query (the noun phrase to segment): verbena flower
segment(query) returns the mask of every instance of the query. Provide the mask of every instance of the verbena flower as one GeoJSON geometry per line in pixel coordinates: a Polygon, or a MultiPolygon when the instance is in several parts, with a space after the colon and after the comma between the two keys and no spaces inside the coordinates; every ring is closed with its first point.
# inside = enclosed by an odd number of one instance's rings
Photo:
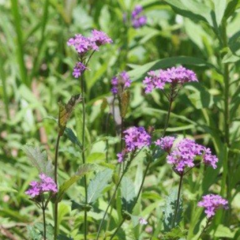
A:
{"type": "Polygon", "coordinates": [[[45,192],[51,192],[55,193],[58,191],[57,186],[53,179],[52,178],[45,175],[46,174],[41,173],[39,176],[40,180],[40,182],[34,181],[31,182],[30,185],[31,186],[25,193],[31,197],[33,198],[38,196],[45,192]]]}
{"type": "Polygon", "coordinates": [[[163,137],[159,139],[156,142],[155,140],[155,145],[158,146],[160,146],[161,149],[167,152],[171,152],[170,151],[173,146],[173,144],[176,138],[171,136],[165,136],[167,137],[163,137]]]}
{"type": "Polygon", "coordinates": [[[112,87],[111,92],[115,95],[119,93],[119,91],[121,92],[125,90],[126,88],[130,87],[131,83],[130,77],[129,76],[126,71],[121,72],[118,76],[114,76],[111,81],[112,87]]]}
{"type": "Polygon", "coordinates": [[[227,209],[228,207],[228,201],[221,197],[222,196],[212,194],[208,194],[208,195],[203,196],[202,201],[201,200],[198,204],[199,207],[204,207],[205,209],[205,211],[204,211],[207,216],[207,218],[210,218],[214,216],[217,209],[222,208],[227,209]]]}
{"type": "Polygon", "coordinates": [[[96,44],[97,48],[96,46],[94,50],[98,50],[98,46],[104,45],[108,43],[112,43],[112,39],[107,36],[108,35],[104,33],[104,32],[96,30],[93,30],[92,32],[92,36],[90,38],[91,41],[96,44]]]}
{"type": "Polygon", "coordinates": [[[104,45],[108,43],[112,43],[112,41],[104,32],[96,30],[92,30],[92,34],[90,37],[86,37],[80,34],[76,34],[75,37],[69,39],[67,43],[68,46],[73,46],[77,52],[81,55],[83,55],[88,52],[88,51],[93,50],[97,51],[99,48],[99,46],[104,45]]]}
{"type": "Polygon", "coordinates": [[[147,20],[146,16],[142,15],[141,14],[143,10],[142,7],[143,6],[137,5],[132,12],[131,16],[132,26],[135,28],[139,28],[145,25],[147,21],[147,20]]]}
{"type": "Polygon", "coordinates": [[[149,146],[151,142],[151,137],[146,131],[143,127],[131,127],[124,131],[124,138],[127,151],[130,152],[135,150],[140,149],[146,146],[149,146]]]}
{"type": "Polygon", "coordinates": [[[142,225],[147,225],[147,223],[146,219],[145,219],[141,217],[139,219],[139,224],[142,225]]]}
{"type": "MultiPolygon", "coordinates": [[[[181,139],[175,146],[171,151],[167,157],[167,161],[168,163],[173,165],[175,171],[181,174],[183,174],[185,169],[187,167],[191,168],[195,166],[194,161],[197,156],[199,156],[203,158],[203,162],[207,165],[211,165],[214,169],[217,167],[216,164],[218,161],[217,157],[214,155],[212,155],[211,150],[199,144],[195,143],[195,141],[188,139],[181,139]]],[[[163,141],[160,143],[164,144],[163,141]]]]}
{"type": "Polygon", "coordinates": [[[73,76],[76,78],[80,77],[85,70],[86,70],[86,66],[82,63],[81,62],[77,62],[74,68],[73,72],[73,76]]]}
{"type": "Polygon", "coordinates": [[[90,50],[92,50],[94,47],[93,42],[88,38],[80,34],[76,34],[75,37],[69,39],[67,43],[68,46],[73,46],[77,52],[78,53],[81,55],[83,55],[90,50]]]}
{"type": "Polygon", "coordinates": [[[198,80],[195,73],[191,70],[185,68],[181,66],[177,67],[175,67],[169,68],[165,70],[159,70],[158,72],[150,71],[147,73],[148,75],[144,80],[143,82],[145,86],[145,92],[148,93],[152,92],[155,89],[159,89],[163,90],[164,88],[166,83],[177,84],[183,84],[189,82],[197,82],[198,80]]]}

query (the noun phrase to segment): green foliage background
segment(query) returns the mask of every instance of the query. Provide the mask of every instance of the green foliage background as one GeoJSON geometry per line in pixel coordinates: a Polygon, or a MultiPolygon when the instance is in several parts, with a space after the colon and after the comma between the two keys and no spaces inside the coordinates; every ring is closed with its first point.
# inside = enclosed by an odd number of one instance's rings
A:
{"type": "MultiPolygon", "coordinates": [[[[170,189],[177,185],[178,178],[162,157],[152,166],[145,182],[141,203],[135,210],[135,215],[147,218],[152,229],[151,233],[139,226],[132,228],[127,224],[123,225],[124,232],[120,231],[118,235],[119,239],[155,239],[197,239],[205,220],[203,210],[195,206],[202,195],[211,192],[219,194],[228,199],[230,206],[227,212],[219,211],[210,229],[203,239],[240,239],[239,221],[240,205],[239,185],[240,181],[240,132],[239,117],[240,89],[239,85],[240,59],[240,2],[236,0],[145,0],[141,1],[127,0],[112,1],[88,0],[68,0],[64,1],[50,0],[41,1],[19,0],[0,0],[0,115],[1,119],[0,132],[0,239],[29,239],[27,229],[41,221],[40,212],[25,194],[29,183],[38,175],[22,149],[25,144],[41,146],[47,150],[49,160],[53,160],[57,131],[58,101],[67,102],[71,96],[80,93],[80,83],[72,77],[72,70],[77,59],[74,53],[66,44],[67,40],[77,32],[88,36],[93,28],[106,32],[113,40],[113,44],[104,47],[94,55],[85,74],[87,110],[87,162],[114,169],[116,164],[116,154],[119,150],[119,138],[117,134],[119,119],[110,119],[110,126],[105,125],[109,110],[111,78],[120,71],[127,70],[134,81],[131,88],[131,100],[124,126],[155,126],[155,139],[161,135],[168,104],[163,94],[158,91],[148,95],[144,94],[142,81],[148,70],[154,70],[181,64],[195,71],[199,79],[199,83],[185,85],[174,104],[169,126],[167,133],[188,136],[211,148],[219,159],[218,170],[206,169],[196,169],[184,180],[183,203],[185,214],[179,228],[161,238],[164,229],[163,216],[170,189]],[[147,25],[140,29],[128,28],[123,21],[123,13],[130,13],[136,4],[141,4],[148,19],[147,25]],[[105,162],[106,148],[106,136],[108,136],[110,146],[109,163],[105,162]]],[[[71,210],[71,198],[78,203],[83,199],[84,189],[81,181],[68,190],[60,206],[60,232],[77,240],[82,238],[82,234],[77,231],[83,220],[82,211],[71,210]]],[[[78,144],[73,144],[65,134],[60,144],[60,183],[74,174],[82,162],[78,144]]],[[[144,167],[144,157],[140,155],[134,161],[128,174],[129,181],[128,186],[139,187],[144,167]]],[[[81,108],[77,107],[68,125],[77,136],[81,136],[81,108]]],[[[102,215],[97,211],[91,211],[89,215],[90,229],[89,239],[93,239],[96,226],[102,215]]],[[[98,201],[98,209],[104,209],[106,205],[106,197],[114,183],[114,177],[98,201]]],[[[117,201],[117,208],[112,211],[113,223],[109,228],[114,229],[119,219],[118,205],[122,203],[117,201]]],[[[51,206],[47,214],[49,223],[53,223],[51,206]]],[[[93,173],[89,173],[88,178],[93,178],[93,173]]]]}

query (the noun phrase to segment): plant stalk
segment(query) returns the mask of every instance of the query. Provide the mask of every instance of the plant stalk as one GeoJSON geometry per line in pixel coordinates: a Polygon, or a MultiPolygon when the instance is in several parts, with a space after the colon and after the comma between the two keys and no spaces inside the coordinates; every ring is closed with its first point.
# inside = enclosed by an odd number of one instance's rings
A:
{"type": "Polygon", "coordinates": [[[179,185],[178,190],[177,202],[174,214],[173,222],[172,226],[173,228],[176,221],[178,211],[180,200],[180,196],[183,180],[183,178],[184,174],[181,174],[180,177],[179,185]]]}
{"type": "MultiPolygon", "coordinates": [[[[82,124],[83,122],[82,128],[83,126],[82,135],[82,159],[84,165],[86,163],[85,152],[85,137],[86,119],[86,110],[85,105],[84,88],[84,78],[82,73],[81,78],[81,93],[83,98],[82,103],[82,124]]],[[[84,240],[87,240],[87,230],[88,226],[87,221],[87,210],[85,207],[84,212],[84,240]]],[[[88,200],[87,191],[87,178],[85,174],[84,176],[84,180],[85,198],[85,204],[87,204],[87,198],[88,200]]]]}
{"type": "Polygon", "coordinates": [[[125,220],[126,219],[122,219],[122,220],[115,231],[114,232],[111,237],[110,240],[112,240],[117,233],[119,229],[120,229],[123,224],[125,220]]]}
{"type": "Polygon", "coordinates": [[[45,208],[46,207],[42,206],[43,221],[43,239],[46,240],[47,240],[46,235],[46,219],[45,212],[45,208]]]}
{"type": "MultiPolygon", "coordinates": [[[[61,135],[59,132],[57,139],[55,150],[55,154],[54,169],[54,180],[56,184],[57,185],[58,185],[57,182],[58,178],[57,180],[57,172],[58,158],[59,144],[61,136],[61,135]]],[[[54,240],[58,239],[57,238],[58,230],[58,201],[56,196],[56,200],[54,204],[54,240]]]]}

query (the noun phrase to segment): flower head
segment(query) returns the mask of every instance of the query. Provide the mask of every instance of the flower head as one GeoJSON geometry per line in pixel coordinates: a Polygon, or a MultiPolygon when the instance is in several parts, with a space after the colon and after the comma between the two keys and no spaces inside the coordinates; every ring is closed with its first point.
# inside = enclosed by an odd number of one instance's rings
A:
{"type": "Polygon", "coordinates": [[[81,62],[77,62],[74,68],[73,72],[73,76],[76,78],[80,77],[85,70],[86,70],[86,66],[82,63],[81,62]]]}
{"type": "Polygon", "coordinates": [[[80,34],[76,34],[75,37],[69,39],[67,43],[68,46],[73,46],[78,53],[82,55],[89,51],[90,50],[94,47],[92,42],[89,38],[85,37],[84,36],[80,34]]]}
{"type": "Polygon", "coordinates": [[[34,181],[33,180],[30,184],[31,187],[25,193],[31,197],[33,198],[38,196],[42,194],[44,192],[51,192],[56,193],[58,191],[57,186],[53,179],[52,178],[45,175],[46,174],[41,173],[39,176],[40,180],[40,182],[34,181]]]}
{"type": "Polygon", "coordinates": [[[98,46],[104,45],[108,43],[112,43],[112,39],[109,38],[104,32],[96,30],[93,30],[92,32],[92,36],[90,38],[91,41],[96,44],[95,49],[93,50],[98,50],[98,46]]]}
{"type": "Polygon", "coordinates": [[[147,220],[141,217],[139,219],[139,224],[142,225],[147,225],[148,221],[147,223],[147,220]]]}
{"type": "MultiPolygon", "coordinates": [[[[193,140],[187,139],[181,139],[175,146],[171,151],[168,151],[169,155],[167,157],[167,161],[168,163],[173,165],[175,171],[181,174],[183,174],[185,169],[187,167],[191,168],[195,166],[194,161],[197,156],[199,156],[203,158],[203,160],[204,164],[212,166],[215,170],[216,164],[218,161],[217,157],[211,153],[210,149],[198,144],[193,140]]],[[[169,140],[170,141],[165,140],[166,136],[163,140],[158,142],[158,140],[156,145],[162,146],[167,148],[167,146],[168,142],[170,147],[174,140],[173,139],[169,140]]]]}
{"type": "Polygon", "coordinates": [[[146,16],[142,15],[141,14],[141,13],[143,10],[142,6],[138,5],[137,5],[132,12],[131,17],[132,22],[132,26],[135,28],[139,28],[145,25],[147,21],[147,20],[146,16]]]}
{"type": "Polygon", "coordinates": [[[199,207],[203,207],[205,208],[205,212],[207,216],[207,218],[210,218],[214,216],[217,209],[222,208],[227,209],[228,205],[228,201],[222,198],[221,196],[212,194],[210,194],[203,196],[203,199],[198,204],[199,207]]]}
{"type": "Polygon", "coordinates": [[[114,76],[111,81],[112,87],[112,89],[111,90],[114,95],[118,94],[119,90],[122,91],[129,87],[130,87],[131,83],[130,77],[129,76],[126,71],[121,72],[118,76],[114,76]]]}
{"type": "Polygon", "coordinates": [[[165,70],[161,70],[157,73],[153,71],[148,72],[148,76],[144,79],[143,83],[145,84],[145,92],[147,93],[151,92],[155,89],[164,89],[166,83],[177,84],[183,84],[189,82],[197,82],[198,80],[195,73],[192,71],[181,66],[177,67],[175,67],[169,68],[165,70]]]}
{"type": "Polygon", "coordinates": [[[140,149],[146,146],[149,146],[151,142],[151,137],[146,131],[143,127],[131,127],[124,131],[124,138],[126,146],[127,151],[130,152],[135,150],[140,149]]]}
{"type": "Polygon", "coordinates": [[[162,150],[167,151],[165,152],[170,152],[170,151],[173,146],[174,140],[175,142],[175,137],[169,136],[165,136],[167,137],[163,137],[159,139],[155,142],[155,145],[160,146],[162,150]]]}

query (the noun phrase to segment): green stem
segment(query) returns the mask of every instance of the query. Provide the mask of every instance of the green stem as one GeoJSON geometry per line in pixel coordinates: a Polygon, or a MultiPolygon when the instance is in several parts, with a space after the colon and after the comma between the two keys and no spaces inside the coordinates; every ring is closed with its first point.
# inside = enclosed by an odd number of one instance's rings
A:
{"type": "Polygon", "coordinates": [[[136,203],[138,200],[143,187],[144,181],[145,183],[145,179],[147,175],[148,170],[150,166],[151,161],[148,160],[148,161],[144,174],[140,187],[136,198],[136,203]]]}
{"type": "Polygon", "coordinates": [[[30,83],[27,74],[27,72],[24,59],[23,40],[22,33],[21,20],[18,2],[18,0],[11,0],[11,7],[14,23],[15,28],[17,37],[16,36],[17,42],[17,57],[19,68],[20,76],[21,80],[26,86],[30,87],[30,83]]]}
{"type": "Polygon", "coordinates": [[[165,135],[166,131],[168,127],[170,116],[171,112],[172,104],[174,100],[174,94],[175,90],[174,86],[171,86],[171,90],[170,95],[168,101],[169,99],[169,106],[166,119],[165,122],[165,124],[163,132],[163,138],[165,135]]]}
{"type": "Polygon", "coordinates": [[[9,106],[9,102],[8,97],[6,85],[6,78],[4,70],[3,63],[2,59],[0,59],[0,76],[2,80],[3,93],[3,97],[5,108],[6,116],[7,120],[10,120],[9,106]]]}
{"type": "Polygon", "coordinates": [[[200,239],[202,235],[206,230],[209,226],[211,222],[211,218],[207,220],[206,224],[201,233],[197,239],[198,240],[200,239]]]}
{"type": "Polygon", "coordinates": [[[43,240],[47,240],[46,235],[46,219],[45,212],[45,208],[46,207],[42,206],[43,221],[43,240]]]}
{"type": "MultiPolygon", "coordinates": [[[[224,74],[224,86],[225,84],[224,93],[224,121],[225,137],[225,141],[229,147],[230,144],[229,139],[229,83],[230,85],[229,76],[229,65],[228,63],[224,63],[224,70],[223,68],[224,74]]],[[[227,48],[228,46],[227,39],[226,24],[226,20],[224,20],[223,23],[223,42],[224,46],[222,47],[227,48]]]]}
{"type": "Polygon", "coordinates": [[[112,240],[117,233],[119,229],[120,229],[123,224],[125,220],[126,219],[122,219],[122,220],[115,231],[114,232],[111,237],[110,240],[112,240]]]}
{"type": "Polygon", "coordinates": [[[180,177],[179,185],[178,190],[177,202],[175,210],[174,215],[172,226],[173,228],[176,221],[178,211],[180,200],[180,196],[183,180],[183,178],[184,174],[181,174],[180,177]]]}
{"type": "MultiPolygon", "coordinates": [[[[54,170],[54,180],[57,186],[57,175],[58,159],[59,143],[60,142],[61,134],[58,134],[56,145],[55,152],[54,170]]],[[[54,204],[54,240],[58,239],[57,238],[58,230],[58,201],[56,196],[56,200],[54,204]]]]}
{"type": "Polygon", "coordinates": [[[131,160],[134,158],[132,157],[127,164],[127,165],[122,174],[118,183],[115,188],[114,192],[108,203],[107,207],[104,213],[103,218],[102,218],[99,226],[96,240],[98,240],[100,235],[100,233],[102,226],[104,220],[105,220],[109,207],[110,207],[113,200],[116,194],[119,187],[124,176],[127,171],[129,166],[130,166],[131,160]]]}
{"type": "MultiPolygon", "coordinates": [[[[82,103],[82,124],[83,122],[82,129],[83,127],[82,134],[82,159],[84,165],[86,163],[85,152],[85,137],[86,113],[85,103],[84,90],[84,78],[82,73],[81,78],[81,93],[83,98],[82,103]]],[[[84,212],[84,240],[87,240],[87,227],[88,229],[87,222],[87,210],[85,207],[84,212]]],[[[85,174],[84,178],[84,182],[85,196],[85,204],[87,204],[87,198],[88,200],[87,191],[87,178],[85,174]]]]}

